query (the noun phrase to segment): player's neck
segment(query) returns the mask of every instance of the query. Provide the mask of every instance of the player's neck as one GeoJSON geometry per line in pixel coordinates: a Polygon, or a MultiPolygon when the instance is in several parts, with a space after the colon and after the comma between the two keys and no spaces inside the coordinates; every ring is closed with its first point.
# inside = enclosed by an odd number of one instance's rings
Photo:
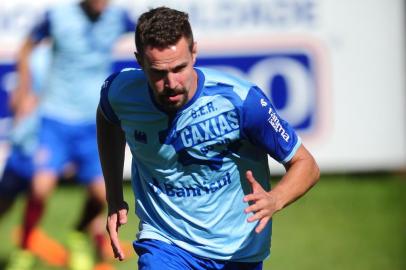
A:
{"type": "Polygon", "coordinates": [[[100,18],[101,14],[101,12],[97,12],[93,11],[89,5],[86,1],[82,1],[81,3],[80,1],[80,6],[88,18],[91,22],[95,22],[100,18]]]}

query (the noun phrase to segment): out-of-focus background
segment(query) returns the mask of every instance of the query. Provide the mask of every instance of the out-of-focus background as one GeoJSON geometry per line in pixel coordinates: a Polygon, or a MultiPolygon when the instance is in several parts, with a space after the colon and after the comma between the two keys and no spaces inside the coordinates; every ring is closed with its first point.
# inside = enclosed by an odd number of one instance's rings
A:
{"type": "MultiPolygon", "coordinates": [[[[293,125],[317,160],[322,172],[321,181],[308,195],[275,216],[271,258],[264,264],[266,269],[406,269],[406,55],[405,44],[406,6],[404,0],[253,0],[159,1],[117,0],[111,2],[124,6],[134,19],[150,7],[165,5],[189,12],[199,52],[197,65],[223,69],[248,79],[258,84],[271,99],[281,115],[293,125]]],[[[16,82],[15,67],[15,55],[23,39],[34,23],[49,5],[62,1],[51,0],[15,0],[0,2],[0,171],[8,152],[8,139],[11,122],[7,99],[16,82]]],[[[52,197],[42,224],[46,231],[61,242],[77,215],[76,210],[83,200],[83,190],[68,183],[61,186],[52,197]]],[[[10,213],[0,221],[0,270],[15,246],[11,232],[20,223],[23,197],[10,213]]],[[[121,40],[114,50],[115,70],[135,65],[133,35],[128,35],[121,40]]],[[[124,227],[120,237],[129,241],[134,239],[137,229],[137,219],[131,214],[129,224],[124,227]]],[[[117,269],[136,269],[135,258],[116,264],[117,269]]],[[[270,161],[274,182],[283,171],[283,166],[270,161]]],[[[134,209],[130,186],[126,184],[126,196],[134,209]]],[[[126,159],[125,177],[129,178],[129,160],[126,159]]],[[[37,269],[55,269],[39,263],[37,269]]]]}

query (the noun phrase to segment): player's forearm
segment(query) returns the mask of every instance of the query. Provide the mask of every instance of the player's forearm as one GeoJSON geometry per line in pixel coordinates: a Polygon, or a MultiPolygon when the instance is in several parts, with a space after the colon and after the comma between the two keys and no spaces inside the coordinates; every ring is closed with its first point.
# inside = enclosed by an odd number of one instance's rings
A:
{"type": "Polygon", "coordinates": [[[317,183],[320,174],[318,166],[316,162],[310,153],[302,145],[295,156],[290,163],[286,165],[287,171],[286,173],[273,189],[269,192],[275,196],[279,210],[285,207],[296,200],[302,196],[317,183]]]}
{"type": "Polygon", "coordinates": [[[17,117],[21,116],[22,112],[20,112],[25,110],[22,105],[28,96],[31,91],[31,73],[29,65],[29,58],[35,44],[29,39],[27,39],[22,46],[17,56],[17,70],[18,76],[17,85],[11,95],[10,99],[9,104],[15,115],[17,117]]]}
{"type": "Polygon", "coordinates": [[[121,128],[107,121],[98,108],[97,117],[97,137],[100,160],[105,181],[106,191],[106,195],[108,204],[109,212],[119,209],[123,204],[123,186],[122,182],[123,178],[123,171],[125,147],[125,139],[124,134],[121,128]]]}
{"type": "Polygon", "coordinates": [[[31,90],[31,72],[29,66],[29,59],[35,44],[30,38],[29,38],[24,41],[24,42],[17,56],[17,62],[18,82],[18,86],[17,88],[23,91],[27,91],[31,90]]]}

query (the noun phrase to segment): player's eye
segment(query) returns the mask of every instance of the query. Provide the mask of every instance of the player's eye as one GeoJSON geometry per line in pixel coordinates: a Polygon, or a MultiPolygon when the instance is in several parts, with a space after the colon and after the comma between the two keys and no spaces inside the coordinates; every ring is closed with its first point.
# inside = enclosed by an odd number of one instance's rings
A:
{"type": "Polygon", "coordinates": [[[183,71],[187,65],[181,65],[179,66],[178,66],[173,69],[173,73],[178,73],[183,71]]]}
{"type": "Polygon", "coordinates": [[[159,78],[164,77],[167,73],[167,71],[155,69],[152,69],[150,70],[152,75],[159,78]]]}

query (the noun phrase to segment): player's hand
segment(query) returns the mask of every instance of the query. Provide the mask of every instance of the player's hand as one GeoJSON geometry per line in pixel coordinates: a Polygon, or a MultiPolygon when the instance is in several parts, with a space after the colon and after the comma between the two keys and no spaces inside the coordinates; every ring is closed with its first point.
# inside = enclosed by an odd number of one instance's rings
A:
{"type": "Polygon", "coordinates": [[[125,259],[125,256],[120,244],[118,236],[118,230],[120,226],[126,224],[128,220],[127,216],[128,212],[128,205],[127,203],[123,201],[121,206],[116,209],[109,209],[106,228],[110,238],[112,249],[113,249],[114,257],[119,259],[121,261],[125,259]]]}
{"type": "Polygon", "coordinates": [[[254,222],[259,220],[258,226],[255,228],[256,233],[260,233],[265,227],[271,218],[274,213],[279,210],[277,207],[276,200],[272,194],[272,193],[265,191],[262,187],[256,180],[253,175],[251,171],[246,171],[246,178],[252,188],[252,193],[247,195],[243,198],[244,202],[251,202],[250,206],[243,211],[247,214],[253,212],[251,213],[255,213],[246,220],[249,222],[254,222]]]}
{"type": "Polygon", "coordinates": [[[14,120],[17,122],[33,112],[37,106],[38,100],[37,96],[30,91],[26,91],[18,89],[17,89],[12,92],[12,93],[10,97],[9,104],[11,110],[13,111],[14,115],[14,120]]]}

